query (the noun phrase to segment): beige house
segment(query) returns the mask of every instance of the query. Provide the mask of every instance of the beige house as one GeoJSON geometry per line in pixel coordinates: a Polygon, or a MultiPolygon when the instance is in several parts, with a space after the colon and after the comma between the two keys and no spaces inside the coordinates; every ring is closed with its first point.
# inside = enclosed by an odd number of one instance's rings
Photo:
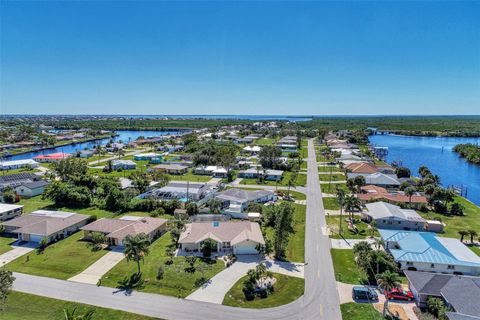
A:
{"type": "Polygon", "coordinates": [[[177,164],[161,164],[154,166],[153,169],[156,170],[167,173],[167,174],[180,175],[184,174],[188,172],[188,167],[183,165],[177,164]]]}
{"type": "Polygon", "coordinates": [[[86,240],[90,238],[93,232],[98,232],[105,235],[109,244],[115,246],[122,246],[124,238],[128,235],[137,235],[143,233],[147,235],[151,241],[157,238],[167,230],[167,220],[158,218],[144,217],[125,216],[119,219],[113,219],[103,218],[93,222],[81,228],[84,231],[86,240]]]}
{"type": "Polygon", "coordinates": [[[203,242],[208,239],[213,240],[217,245],[215,252],[227,254],[231,253],[236,254],[258,254],[257,246],[266,244],[258,223],[247,221],[214,221],[212,222],[195,222],[186,225],[185,229],[181,234],[179,240],[180,248],[185,252],[200,252],[203,242]]]}
{"type": "Polygon", "coordinates": [[[23,211],[23,205],[16,205],[10,204],[0,203],[0,221],[4,221],[21,215],[23,211]]]}

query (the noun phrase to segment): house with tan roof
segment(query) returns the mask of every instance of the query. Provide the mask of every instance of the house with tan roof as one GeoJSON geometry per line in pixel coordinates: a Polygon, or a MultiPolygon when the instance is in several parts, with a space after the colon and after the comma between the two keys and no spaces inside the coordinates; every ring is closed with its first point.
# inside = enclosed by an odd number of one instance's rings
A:
{"type": "Polygon", "coordinates": [[[214,221],[212,222],[195,222],[187,224],[179,239],[180,249],[186,253],[193,253],[201,251],[202,243],[208,239],[213,240],[217,245],[215,252],[222,254],[258,254],[257,246],[266,244],[258,223],[247,221],[214,221]]]}
{"type": "Polygon", "coordinates": [[[28,214],[22,215],[14,219],[1,223],[5,228],[5,232],[8,233],[16,234],[19,240],[40,243],[44,238],[49,243],[63,239],[74,233],[87,224],[92,217],[91,216],[69,212],[42,210],[38,210],[28,214]]]}
{"type": "Polygon", "coordinates": [[[122,246],[124,238],[129,235],[134,236],[143,233],[147,235],[151,241],[157,238],[167,230],[167,220],[158,218],[144,217],[125,216],[119,219],[113,219],[103,218],[93,222],[81,228],[84,232],[84,239],[90,239],[93,232],[98,232],[104,234],[109,245],[116,246],[122,246]]]}
{"type": "Polygon", "coordinates": [[[404,192],[400,191],[390,192],[386,189],[382,187],[373,185],[365,185],[367,186],[362,186],[360,192],[357,197],[363,204],[374,201],[384,201],[396,205],[409,204],[411,207],[419,209],[422,205],[426,205],[428,202],[427,198],[423,195],[417,192],[412,195],[411,197],[406,195],[404,192]]]}

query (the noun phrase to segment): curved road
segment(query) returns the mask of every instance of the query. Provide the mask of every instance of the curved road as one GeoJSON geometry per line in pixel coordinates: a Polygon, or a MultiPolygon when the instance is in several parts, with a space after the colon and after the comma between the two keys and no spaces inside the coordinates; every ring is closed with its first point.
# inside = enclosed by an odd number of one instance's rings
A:
{"type": "Polygon", "coordinates": [[[326,227],[325,214],[322,201],[313,139],[308,141],[308,170],[307,189],[306,240],[305,256],[307,264],[305,268],[305,295],[288,305],[266,309],[252,309],[236,308],[202,302],[192,301],[154,294],[134,292],[130,295],[126,295],[122,292],[116,292],[115,289],[43,277],[33,276],[19,273],[15,273],[14,290],[59,299],[83,303],[155,317],[166,319],[173,319],[192,320],[201,319],[238,320],[253,319],[257,320],[304,319],[341,320],[340,305],[330,252],[330,240],[322,231],[326,227]]]}

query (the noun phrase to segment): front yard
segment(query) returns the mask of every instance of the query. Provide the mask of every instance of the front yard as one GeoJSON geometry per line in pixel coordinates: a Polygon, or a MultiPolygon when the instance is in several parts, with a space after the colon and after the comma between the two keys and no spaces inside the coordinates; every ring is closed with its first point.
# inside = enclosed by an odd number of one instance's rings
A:
{"type": "Polygon", "coordinates": [[[341,174],[319,174],[319,180],[322,181],[345,181],[346,179],[345,175],[341,174]]]}
{"type": "Polygon", "coordinates": [[[242,277],[227,293],[222,304],[234,307],[253,308],[267,308],[274,307],[290,303],[290,302],[294,301],[304,294],[304,279],[294,277],[290,277],[285,275],[274,273],[273,276],[277,281],[274,286],[274,292],[265,298],[256,297],[253,301],[247,301],[242,290],[243,286],[243,282],[247,279],[247,276],[242,277]]]}
{"type": "Polygon", "coordinates": [[[365,278],[364,272],[360,270],[355,263],[354,257],[353,250],[347,249],[331,249],[332,260],[333,262],[336,280],[340,282],[354,284],[361,284],[361,280],[365,278]]]}
{"type": "Polygon", "coordinates": [[[339,210],[340,208],[339,202],[338,201],[336,197],[324,197],[322,198],[323,204],[325,209],[330,210],[339,210]]]}
{"type": "Polygon", "coordinates": [[[16,241],[17,239],[15,238],[3,236],[0,236],[0,255],[6,252],[11,250],[13,248],[9,245],[12,243],[16,241]]]}
{"type": "MultiPolygon", "coordinates": [[[[165,252],[166,248],[170,245],[171,241],[170,233],[166,233],[154,242],[150,247],[150,253],[145,257],[144,261],[141,265],[142,276],[144,281],[143,287],[137,288],[135,290],[174,296],[182,298],[187,296],[198,288],[197,282],[203,277],[207,280],[224,269],[224,263],[218,259],[211,262],[205,262],[200,259],[196,260],[196,273],[186,272],[188,265],[183,257],[173,257],[173,264],[165,264],[169,259],[165,252]],[[164,278],[158,281],[157,277],[158,271],[160,267],[164,268],[164,278]]],[[[124,259],[106,274],[101,280],[101,286],[118,287],[120,282],[137,272],[137,265],[133,262],[128,262],[124,259]]]]}
{"type": "Polygon", "coordinates": [[[336,183],[334,184],[321,184],[320,186],[322,193],[335,194],[336,194],[337,190],[338,189],[342,189],[346,191],[348,191],[348,189],[345,183],[336,183]]]}
{"type": "Polygon", "coordinates": [[[340,306],[343,320],[381,320],[382,316],[371,304],[363,303],[358,303],[352,302],[350,303],[341,304],[340,306]]]}
{"type": "MultiPolygon", "coordinates": [[[[364,239],[370,235],[368,227],[369,226],[366,222],[361,221],[359,216],[355,216],[355,220],[354,224],[359,231],[356,233],[348,229],[348,223],[344,220],[347,218],[347,214],[342,215],[341,235],[346,239],[364,239]]],[[[339,235],[340,220],[340,215],[331,215],[326,217],[327,224],[331,231],[330,238],[339,239],[343,238],[339,235]]],[[[377,232],[373,235],[378,236],[377,232]]]]}
{"type": "Polygon", "coordinates": [[[21,257],[6,265],[7,269],[16,272],[20,272],[35,275],[63,279],[67,279],[81,272],[108,252],[104,250],[93,252],[87,242],[79,240],[83,237],[83,232],[80,231],[63,240],[50,245],[40,254],[35,250],[26,255],[21,257]]]}

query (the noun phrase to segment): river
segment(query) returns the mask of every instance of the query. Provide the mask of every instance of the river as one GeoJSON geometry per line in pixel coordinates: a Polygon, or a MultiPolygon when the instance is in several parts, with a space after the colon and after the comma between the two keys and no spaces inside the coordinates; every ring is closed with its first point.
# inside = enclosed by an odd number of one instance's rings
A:
{"type": "MultiPolygon", "coordinates": [[[[94,148],[98,144],[104,145],[111,140],[110,138],[107,138],[99,140],[80,143],[62,146],[57,147],[49,149],[25,153],[11,156],[6,159],[11,160],[30,159],[38,155],[56,153],[56,152],[73,153],[82,150],[86,148],[90,149],[94,148]]],[[[136,140],[139,136],[148,137],[154,137],[167,135],[171,135],[180,133],[180,131],[147,131],[137,130],[131,131],[124,130],[115,132],[119,135],[112,139],[114,140],[118,142],[121,141],[125,143],[136,140]]]]}
{"type": "Polygon", "coordinates": [[[374,135],[369,137],[371,143],[378,146],[385,146],[389,148],[387,162],[398,161],[411,170],[413,175],[418,175],[418,169],[421,165],[425,165],[435,174],[440,176],[442,185],[445,187],[450,186],[463,187],[466,198],[480,206],[480,166],[468,162],[452,150],[455,145],[461,143],[469,143],[480,144],[480,138],[435,137],[406,136],[392,135],[374,135]]]}

